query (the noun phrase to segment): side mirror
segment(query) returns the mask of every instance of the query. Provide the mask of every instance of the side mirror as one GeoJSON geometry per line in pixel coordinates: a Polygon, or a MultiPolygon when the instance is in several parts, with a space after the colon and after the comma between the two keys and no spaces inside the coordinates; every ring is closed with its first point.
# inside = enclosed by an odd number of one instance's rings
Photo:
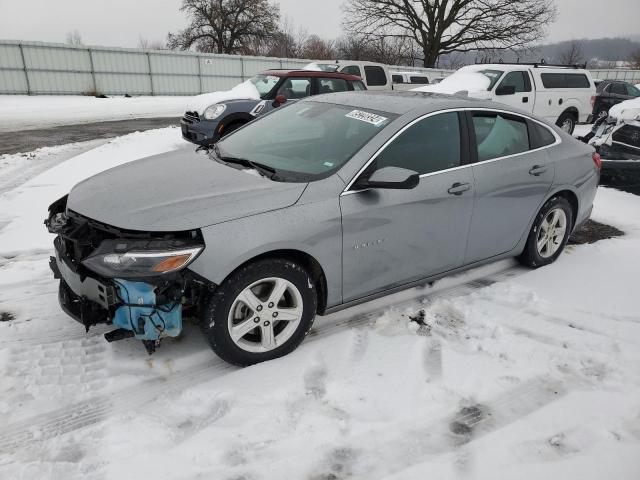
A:
{"type": "Polygon", "coordinates": [[[397,167],[384,167],[374,172],[368,179],[359,179],[354,186],[357,188],[370,188],[393,189],[414,189],[419,183],[420,179],[418,173],[414,171],[397,167]]]}
{"type": "Polygon", "coordinates": [[[284,95],[277,95],[273,103],[273,106],[276,107],[280,106],[282,104],[286,103],[287,99],[284,95]]]}
{"type": "Polygon", "coordinates": [[[504,86],[500,85],[496,90],[496,95],[501,96],[510,95],[514,95],[516,92],[516,87],[512,85],[508,86],[504,86]]]}

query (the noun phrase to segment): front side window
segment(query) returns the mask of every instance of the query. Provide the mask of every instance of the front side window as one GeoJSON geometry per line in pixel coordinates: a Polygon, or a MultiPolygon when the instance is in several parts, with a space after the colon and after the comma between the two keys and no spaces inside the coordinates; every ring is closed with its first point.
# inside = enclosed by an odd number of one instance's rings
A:
{"type": "Polygon", "coordinates": [[[457,113],[450,112],[431,116],[419,121],[408,128],[388,145],[376,158],[372,164],[370,173],[381,168],[391,166],[408,169],[421,174],[431,173],[456,167],[461,165],[461,142],[459,118],[457,113]]]}
{"type": "Polygon", "coordinates": [[[366,65],[364,67],[367,84],[370,86],[383,86],[387,84],[387,80],[385,72],[383,68],[378,66],[366,65]]]}
{"type": "Polygon", "coordinates": [[[278,89],[277,95],[284,95],[288,99],[299,99],[310,95],[311,87],[311,78],[291,77],[293,78],[287,78],[278,89]]]}
{"type": "Polygon", "coordinates": [[[511,86],[515,87],[515,92],[531,92],[531,83],[529,77],[527,73],[523,71],[515,71],[507,74],[503,80],[500,85],[502,87],[511,86]]]}
{"type": "Polygon", "coordinates": [[[630,84],[628,84],[626,85],[627,91],[627,95],[631,96],[632,97],[639,97],[640,95],[640,90],[634,86],[630,84]]]}
{"type": "Polygon", "coordinates": [[[350,65],[352,66],[347,66],[341,69],[341,73],[343,73],[357,76],[362,77],[362,75],[359,66],[355,65],[350,65]]]}
{"type": "Polygon", "coordinates": [[[473,125],[476,138],[478,161],[483,161],[515,154],[524,152],[530,149],[529,137],[526,120],[509,116],[499,113],[492,113],[478,112],[473,114],[473,125]]]}
{"type": "Polygon", "coordinates": [[[306,100],[277,109],[255,122],[250,123],[217,143],[220,156],[247,160],[265,165],[276,170],[275,180],[297,182],[305,182],[327,177],[341,167],[359,150],[390,123],[398,115],[390,113],[306,100]]]}
{"type": "Polygon", "coordinates": [[[347,83],[345,79],[331,78],[319,78],[319,94],[347,91],[348,89],[347,83]]]}
{"type": "Polygon", "coordinates": [[[401,84],[404,82],[403,77],[402,75],[394,74],[393,76],[392,74],[392,79],[393,83],[400,84],[401,84]]]}

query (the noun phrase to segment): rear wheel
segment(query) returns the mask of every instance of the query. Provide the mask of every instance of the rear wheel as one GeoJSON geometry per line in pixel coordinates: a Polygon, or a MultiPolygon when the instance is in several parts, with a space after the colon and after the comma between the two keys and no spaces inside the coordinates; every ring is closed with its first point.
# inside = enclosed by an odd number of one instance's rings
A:
{"type": "Polygon", "coordinates": [[[576,116],[572,113],[568,112],[564,112],[559,118],[556,124],[559,127],[564,131],[570,134],[574,131],[577,120],[576,116]]]}
{"type": "Polygon", "coordinates": [[[525,249],[519,259],[525,265],[535,268],[553,263],[562,252],[566,245],[573,225],[573,211],[568,201],[562,197],[554,197],[547,201],[536,217],[528,237],[525,249]]]}
{"type": "Polygon", "coordinates": [[[214,293],[207,306],[201,323],[203,331],[216,354],[229,363],[245,366],[280,357],[293,351],[303,340],[312,325],[317,307],[317,299],[314,281],[305,269],[296,263],[285,259],[265,259],[247,265],[234,272],[214,293]]]}

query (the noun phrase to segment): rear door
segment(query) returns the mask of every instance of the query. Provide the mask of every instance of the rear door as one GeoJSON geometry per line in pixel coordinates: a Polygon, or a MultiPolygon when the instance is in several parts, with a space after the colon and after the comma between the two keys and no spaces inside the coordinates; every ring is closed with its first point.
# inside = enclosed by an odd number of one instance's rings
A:
{"type": "Polygon", "coordinates": [[[526,69],[508,72],[498,84],[495,91],[497,101],[526,111],[532,114],[535,101],[535,92],[532,87],[532,83],[529,72],[526,69]],[[500,94],[503,88],[513,87],[516,93],[510,94],[500,94]]]}
{"type": "Polygon", "coordinates": [[[469,264],[511,251],[525,232],[532,217],[537,211],[550,188],[554,178],[554,166],[542,144],[555,144],[556,138],[551,131],[532,120],[498,111],[483,110],[468,112],[467,117],[471,138],[475,194],[474,209],[470,227],[465,263],[469,264]],[[543,128],[544,132],[539,134],[537,128],[543,128]],[[545,131],[546,139],[540,139],[545,131]]]}
{"type": "Polygon", "coordinates": [[[343,234],[343,295],[346,302],[459,267],[463,264],[473,203],[473,180],[468,158],[468,138],[464,114],[447,112],[426,117],[410,125],[381,150],[359,176],[367,177],[379,168],[394,166],[410,169],[421,174],[420,183],[416,188],[408,190],[377,189],[355,190],[348,189],[340,197],[343,234]]]}

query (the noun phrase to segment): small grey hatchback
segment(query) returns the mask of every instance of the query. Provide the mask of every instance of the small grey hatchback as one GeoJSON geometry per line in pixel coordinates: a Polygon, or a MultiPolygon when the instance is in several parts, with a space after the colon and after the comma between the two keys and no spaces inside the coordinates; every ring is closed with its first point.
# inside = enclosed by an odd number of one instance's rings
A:
{"type": "Polygon", "coordinates": [[[315,317],[491,261],[514,256],[530,267],[541,267],[557,260],[572,230],[589,218],[599,179],[600,160],[594,150],[547,123],[511,107],[480,100],[415,92],[347,92],[313,97],[274,111],[226,136],[206,154],[186,148],[125,164],[81,182],[66,196],[51,205],[46,225],[56,235],[50,266],[60,282],[59,301],[65,311],[87,328],[99,323],[113,324],[114,330],[104,335],[109,342],[133,337],[142,341],[150,354],[163,338],[179,336],[185,319],[199,323],[215,353],[228,362],[245,366],[291,353],[303,340],[315,317]]]}

